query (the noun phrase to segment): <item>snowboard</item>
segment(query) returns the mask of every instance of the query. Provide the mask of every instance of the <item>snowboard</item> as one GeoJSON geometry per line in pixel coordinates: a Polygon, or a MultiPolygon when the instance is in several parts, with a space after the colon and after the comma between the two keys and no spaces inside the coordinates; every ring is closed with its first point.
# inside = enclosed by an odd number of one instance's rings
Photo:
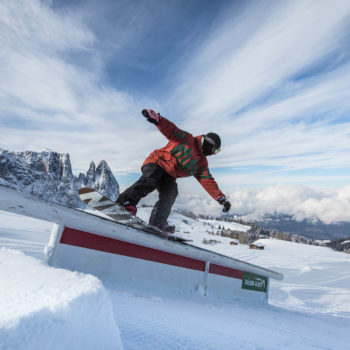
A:
{"type": "Polygon", "coordinates": [[[159,229],[158,228],[148,224],[141,219],[126,211],[123,207],[116,203],[111,200],[92,188],[85,187],[80,189],[79,189],[78,193],[81,200],[90,207],[95,210],[102,212],[110,218],[119,223],[142,231],[146,233],[151,234],[174,241],[185,242],[192,241],[177,236],[173,234],[168,234],[159,229]]]}

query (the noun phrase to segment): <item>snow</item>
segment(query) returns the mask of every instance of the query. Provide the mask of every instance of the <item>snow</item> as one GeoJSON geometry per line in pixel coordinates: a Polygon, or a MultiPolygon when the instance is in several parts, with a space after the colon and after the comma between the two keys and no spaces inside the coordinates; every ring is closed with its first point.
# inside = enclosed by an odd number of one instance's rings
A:
{"type": "MultiPolygon", "coordinates": [[[[0,284],[7,287],[0,289],[0,349],[44,348],[51,349],[106,349],[111,348],[144,349],[348,349],[350,318],[350,263],[348,254],[333,251],[328,248],[275,240],[260,240],[265,246],[265,250],[250,250],[247,245],[230,246],[231,239],[205,233],[208,223],[186,218],[175,212],[169,221],[177,226],[177,234],[193,240],[192,244],[283,273],[285,277],[283,281],[271,281],[269,299],[269,304],[250,304],[234,299],[230,302],[197,295],[171,294],[121,289],[105,281],[104,285],[93,276],[50,267],[45,264],[43,252],[49,238],[50,223],[26,218],[0,211],[0,245],[7,248],[0,249],[0,284]],[[202,242],[204,238],[218,240],[217,244],[209,245],[202,242]]],[[[148,207],[138,213],[146,219],[149,214],[148,207]]]]}
{"type": "Polygon", "coordinates": [[[313,240],[314,244],[323,245],[321,244],[325,245],[331,242],[330,240],[314,240],[314,242],[313,240]]]}
{"type": "MultiPolygon", "coordinates": [[[[232,229],[236,231],[247,232],[251,227],[232,222],[218,222],[214,220],[196,220],[182,215],[173,211],[168,223],[171,225],[175,225],[176,229],[176,235],[180,237],[192,240],[194,245],[203,248],[208,249],[208,244],[204,242],[204,240],[208,241],[213,240],[219,243],[229,244],[232,240],[232,238],[227,238],[211,234],[208,232],[216,232],[219,230],[219,226],[232,229]]],[[[147,222],[152,208],[148,207],[143,208],[138,208],[137,216],[147,222]]],[[[223,250],[214,246],[210,245],[210,250],[220,253],[223,250]]]]}
{"type": "Polygon", "coordinates": [[[6,212],[0,211],[0,237],[1,247],[5,247],[13,249],[18,249],[25,253],[40,259],[44,260],[44,247],[47,243],[52,227],[52,223],[35,219],[6,212]]]}
{"type": "Polygon", "coordinates": [[[242,303],[228,303],[212,300],[198,296],[194,298],[171,298],[148,295],[137,295],[112,291],[111,296],[119,316],[119,324],[125,349],[141,349],[145,350],[166,349],[216,350],[221,349],[270,349],[346,349],[348,345],[348,333],[349,321],[344,319],[284,311],[278,308],[267,305],[257,305],[253,306],[242,303]]]}
{"type": "MultiPolygon", "coordinates": [[[[270,280],[270,291],[269,300],[271,304],[285,309],[328,314],[350,318],[350,255],[334,251],[326,247],[314,246],[273,239],[262,239],[253,243],[264,246],[264,250],[249,249],[247,244],[230,245],[232,239],[206,233],[208,223],[217,226],[226,226],[227,222],[218,222],[214,223],[210,220],[195,220],[186,218],[187,224],[183,222],[184,217],[178,213],[170,217],[169,222],[176,225],[177,235],[193,239],[192,244],[228,256],[283,273],[285,277],[282,282],[270,280]],[[204,244],[202,239],[217,240],[216,244],[204,244]],[[185,231],[189,234],[180,233],[185,231]]],[[[151,208],[141,208],[137,214],[147,221],[151,208]]],[[[250,226],[245,226],[240,229],[248,230],[250,226]]]]}
{"type": "Polygon", "coordinates": [[[350,266],[349,255],[331,250],[330,248],[307,245],[277,240],[274,239],[270,240],[261,240],[264,244],[266,248],[262,251],[250,251],[248,254],[242,249],[233,255],[237,258],[273,269],[284,274],[285,278],[283,282],[275,281],[271,281],[270,298],[270,303],[278,307],[315,313],[321,313],[328,314],[350,318],[350,266]]]}
{"type": "Polygon", "coordinates": [[[98,348],[111,349],[122,349],[119,331],[114,320],[111,302],[108,293],[100,281],[94,276],[48,267],[42,262],[19,251],[0,248],[0,273],[2,284],[5,288],[0,288],[0,348],[5,349],[22,349],[57,348],[94,349],[98,348]]]}
{"type": "Polygon", "coordinates": [[[219,225],[222,228],[238,231],[245,232],[249,230],[250,228],[250,226],[244,225],[238,223],[232,222],[219,222],[215,220],[198,220],[203,223],[208,223],[209,225],[213,225],[214,228],[219,229],[219,225]]]}
{"type": "Polygon", "coordinates": [[[265,246],[262,242],[256,241],[257,242],[253,242],[252,244],[257,247],[265,247],[265,246]]]}

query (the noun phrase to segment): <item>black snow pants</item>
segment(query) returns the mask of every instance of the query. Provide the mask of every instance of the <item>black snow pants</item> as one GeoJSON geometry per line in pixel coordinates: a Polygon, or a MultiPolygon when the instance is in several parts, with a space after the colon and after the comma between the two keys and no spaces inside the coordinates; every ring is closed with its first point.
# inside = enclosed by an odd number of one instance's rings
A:
{"type": "Polygon", "coordinates": [[[173,205],[176,199],[178,192],[176,179],[165,172],[165,170],[155,163],[148,163],[142,167],[142,175],[138,181],[121,193],[117,201],[117,203],[122,205],[128,202],[131,205],[137,205],[141,198],[143,198],[156,189],[159,193],[159,199],[153,209],[148,223],[159,228],[164,228],[167,224],[167,220],[170,214],[173,205]]]}

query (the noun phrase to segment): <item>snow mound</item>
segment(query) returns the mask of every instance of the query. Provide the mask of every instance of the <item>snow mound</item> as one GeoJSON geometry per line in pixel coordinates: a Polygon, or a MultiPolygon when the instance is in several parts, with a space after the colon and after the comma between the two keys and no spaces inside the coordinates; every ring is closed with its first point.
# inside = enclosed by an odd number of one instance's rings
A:
{"type": "Polygon", "coordinates": [[[46,349],[122,349],[119,329],[115,323],[111,302],[107,291],[99,280],[93,276],[50,267],[35,258],[27,256],[18,251],[0,248],[0,272],[2,289],[0,287],[0,349],[23,349],[23,343],[26,349],[41,349],[44,343],[46,349]]]}

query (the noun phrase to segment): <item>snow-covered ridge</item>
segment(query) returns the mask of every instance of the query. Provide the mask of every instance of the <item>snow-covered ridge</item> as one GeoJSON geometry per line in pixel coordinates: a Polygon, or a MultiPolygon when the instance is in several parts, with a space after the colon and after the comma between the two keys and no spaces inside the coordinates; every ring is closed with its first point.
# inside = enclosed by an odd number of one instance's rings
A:
{"type": "Polygon", "coordinates": [[[86,186],[94,188],[113,200],[117,198],[119,194],[119,186],[106,161],[101,161],[96,168],[94,162],[91,162],[90,167],[86,174],[80,173],[78,177],[73,174],[69,153],[62,154],[50,151],[36,152],[29,151],[19,152],[13,152],[5,150],[0,150],[0,184],[13,188],[19,191],[29,193],[45,200],[71,207],[85,207],[77,195],[77,191],[81,186],[86,186]]]}

